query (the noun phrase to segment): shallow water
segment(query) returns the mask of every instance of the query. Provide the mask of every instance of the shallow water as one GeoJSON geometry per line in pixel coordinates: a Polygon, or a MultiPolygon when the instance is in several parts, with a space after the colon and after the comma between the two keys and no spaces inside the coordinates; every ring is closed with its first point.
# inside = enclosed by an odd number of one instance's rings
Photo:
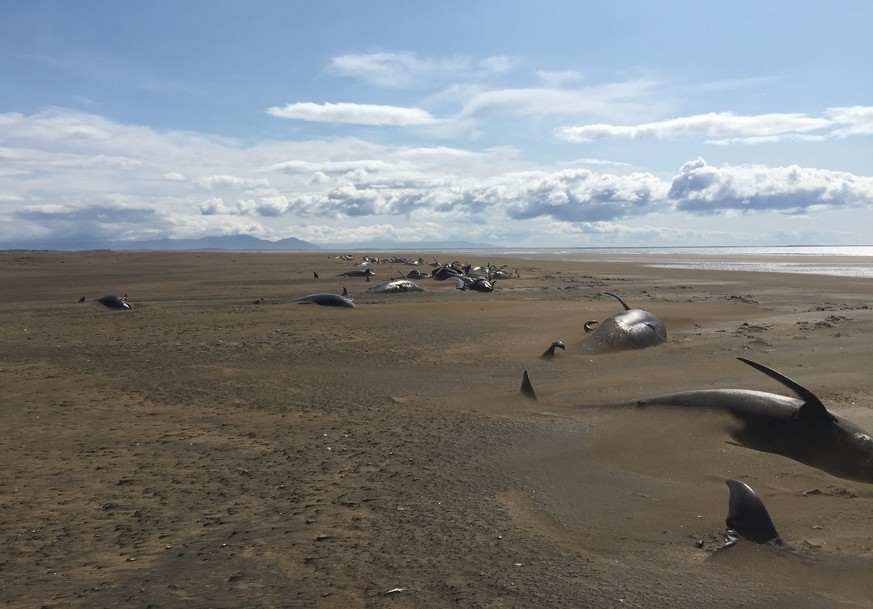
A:
{"type": "Polygon", "coordinates": [[[778,247],[705,247],[601,248],[502,248],[495,250],[477,250],[468,252],[481,256],[497,254],[527,259],[542,259],[587,262],[633,262],[656,268],[673,268],[755,272],[776,272],[850,277],[873,278],[873,246],[782,246],[778,247]]]}

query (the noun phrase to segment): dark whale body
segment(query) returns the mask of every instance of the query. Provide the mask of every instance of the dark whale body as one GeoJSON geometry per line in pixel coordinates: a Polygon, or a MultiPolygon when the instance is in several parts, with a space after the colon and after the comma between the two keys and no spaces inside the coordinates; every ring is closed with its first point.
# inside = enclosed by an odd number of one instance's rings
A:
{"type": "Polygon", "coordinates": [[[770,376],[796,393],[800,399],[766,392],[740,389],[721,389],[688,391],[646,398],[636,402],[639,407],[655,405],[689,406],[725,410],[741,423],[740,427],[732,432],[734,439],[744,447],[782,455],[841,478],[873,484],[873,436],[846,419],[830,412],[812,392],[784,375],[761,364],[742,358],[737,359],[770,376]]]}
{"type": "Polygon", "coordinates": [[[667,340],[665,324],[657,317],[644,309],[632,309],[618,296],[610,292],[603,293],[615,298],[621,303],[625,310],[601,322],[588,321],[585,325],[586,332],[592,331],[590,336],[578,345],[577,349],[588,352],[607,352],[643,348],[663,343],[667,340]],[[596,323],[597,328],[591,331],[596,323]]]}
{"type": "Polygon", "coordinates": [[[342,307],[356,308],[356,306],[351,298],[333,293],[316,293],[297,299],[300,304],[316,304],[325,306],[342,307]]]}
{"type": "Polygon", "coordinates": [[[557,340],[552,342],[550,346],[546,350],[540,357],[544,359],[551,359],[555,357],[555,349],[558,348],[565,350],[566,348],[565,344],[561,340],[557,340]]]}
{"type": "Polygon", "coordinates": [[[122,296],[114,295],[105,295],[95,300],[110,309],[118,309],[116,310],[130,309],[131,307],[127,301],[127,295],[122,296]]]}
{"type": "Polygon", "coordinates": [[[741,537],[757,543],[771,543],[775,545],[781,545],[781,540],[767,510],[762,501],[754,491],[745,483],[730,479],[725,481],[729,489],[729,500],[728,513],[726,518],[727,532],[729,539],[728,545],[733,545],[741,537]]]}

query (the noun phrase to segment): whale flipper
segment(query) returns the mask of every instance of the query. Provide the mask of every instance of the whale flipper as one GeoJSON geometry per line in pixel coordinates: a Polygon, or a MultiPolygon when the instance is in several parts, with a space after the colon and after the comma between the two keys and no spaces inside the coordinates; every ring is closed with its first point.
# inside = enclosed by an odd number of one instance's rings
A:
{"type": "Polygon", "coordinates": [[[737,359],[762,372],[795,392],[803,401],[797,413],[798,420],[812,423],[818,421],[834,423],[838,419],[831,413],[827,409],[816,395],[795,381],[773,369],[759,363],[738,356],[737,359]]]}
{"type": "Polygon", "coordinates": [[[618,300],[624,308],[626,311],[630,309],[629,305],[627,305],[623,299],[616,294],[611,292],[602,292],[603,294],[608,295],[618,300]]]}
{"type": "Polygon", "coordinates": [[[726,483],[729,488],[729,503],[726,524],[728,528],[729,545],[735,544],[740,536],[756,543],[769,543],[780,546],[781,540],[766,508],[756,493],[746,484],[740,481],[728,479],[726,483]]]}
{"type": "Polygon", "coordinates": [[[523,378],[520,393],[525,396],[533,400],[537,400],[536,394],[529,378],[527,370],[525,370],[523,374],[523,378]]]}
{"type": "Polygon", "coordinates": [[[546,359],[552,359],[555,355],[555,349],[559,348],[565,351],[566,347],[562,340],[557,340],[552,342],[548,349],[540,357],[546,359]]]}

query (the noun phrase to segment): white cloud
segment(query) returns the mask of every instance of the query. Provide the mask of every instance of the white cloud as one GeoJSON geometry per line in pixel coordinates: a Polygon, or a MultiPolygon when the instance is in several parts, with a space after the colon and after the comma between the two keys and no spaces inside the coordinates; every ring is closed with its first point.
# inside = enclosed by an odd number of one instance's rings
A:
{"type": "Polygon", "coordinates": [[[722,213],[728,210],[755,211],[780,211],[788,213],[804,213],[830,208],[873,207],[873,178],[856,176],[848,173],[794,166],[772,167],[754,165],[711,167],[702,158],[685,164],[671,182],[668,198],[677,210],[703,214],[722,213]]]}
{"type": "Polygon", "coordinates": [[[425,82],[430,78],[468,72],[472,64],[468,58],[458,57],[439,59],[422,59],[412,52],[375,52],[359,54],[347,54],[333,57],[326,71],[335,75],[358,78],[379,86],[390,87],[403,87],[425,82]]]}
{"type": "Polygon", "coordinates": [[[232,175],[224,174],[201,176],[193,180],[196,184],[205,189],[211,190],[233,188],[231,189],[247,188],[259,186],[269,186],[269,182],[264,178],[244,178],[232,175]]]}
{"type": "MultiPolygon", "coordinates": [[[[701,218],[715,214],[721,218],[771,212],[799,215],[873,210],[873,178],[851,173],[797,166],[706,164],[701,158],[687,163],[672,177],[634,170],[627,164],[590,159],[535,166],[520,150],[510,146],[476,150],[445,146],[391,146],[354,138],[298,141],[270,141],[246,146],[234,140],[178,131],[161,132],[138,126],[115,123],[103,117],[54,110],[32,115],[0,114],[0,159],[0,242],[28,237],[117,239],[162,236],[187,237],[247,231],[258,236],[307,238],[302,231],[313,222],[345,233],[357,226],[391,226],[415,236],[415,227],[437,225],[439,239],[494,235],[534,242],[545,225],[554,224],[592,236],[619,226],[634,228],[624,238],[642,238],[647,220],[654,218],[701,218]],[[106,135],[100,138],[55,138],[53,128],[68,124],[91,126],[106,135]]],[[[869,115],[863,107],[828,110],[829,121],[863,132],[869,115]]]]}
{"type": "Polygon", "coordinates": [[[326,70],[328,74],[339,76],[356,78],[381,87],[395,88],[420,86],[433,87],[435,83],[455,82],[506,74],[514,68],[517,62],[509,56],[499,55],[488,57],[476,62],[468,57],[459,55],[439,58],[424,58],[410,52],[372,52],[368,53],[338,55],[332,58],[326,70]]]}
{"type": "Polygon", "coordinates": [[[545,88],[522,88],[489,90],[476,93],[465,102],[459,118],[482,118],[495,114],[516,114],[534,116],[563,115],[581,116],[588,115],[602,117],[637,116],[652,111],[654,103],[650,98],[653,83],[641,80],[624,83],[617,83],[590,87],[581,89],[545,88]]]}
{"type": "Polygon", "coordinates": [[[780,141],[784,139],[812,140],[873,133],[873,107],[830,108],[822,118],[798,113],[775,113],[755,115],[738,115],[732,112],[708,113],[634,125],[594,124],[560,127],[556,133],[557,139],[580,143],[612,138],[630,139],[649,138],[665,139],[691,135],[701,136],[716,144],[737,143],[755,144],[780,141]]]}
{"type": "Polygon", "coordinates": [[[837,125],[842,125],[833,132],[833,137],[846,137],[856,135],[869,135],[873,134],[873,106],[855,106],[851,107],[845,107],[831,108],[827,110],[826,115],[837,125]]]}
{"type": "Polygon", "coordinates": [[[320,122],[371,125],[410,126],[435,124],[436,119],[424,110],[416,108],[408,108],[395,106],[348,103],[329,103],[319,104],[308,102],[291,103],[283,107],[273,107],[266,109],[268,114],[281,118],[320,122]]]}

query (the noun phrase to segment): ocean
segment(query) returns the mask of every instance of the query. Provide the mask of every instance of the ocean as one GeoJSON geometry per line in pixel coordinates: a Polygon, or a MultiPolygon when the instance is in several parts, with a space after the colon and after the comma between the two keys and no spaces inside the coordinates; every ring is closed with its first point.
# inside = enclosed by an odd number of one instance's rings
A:
{"type": "MultiPolygon", "coordinates": [[[[582,262],[609,261],[638,263],[645,259],[644,265],[659,268],[680,268],[731,271],[795,273],[867,278],[873,279],[873,246],[772,246],[768,247],[678,247],[612,248],[502,248],[496,251],[503,254],[524,259],[550,259],[582,262]]],[[[493,254],[496,250],[475,250],[477,255],[493,254]]]]}

